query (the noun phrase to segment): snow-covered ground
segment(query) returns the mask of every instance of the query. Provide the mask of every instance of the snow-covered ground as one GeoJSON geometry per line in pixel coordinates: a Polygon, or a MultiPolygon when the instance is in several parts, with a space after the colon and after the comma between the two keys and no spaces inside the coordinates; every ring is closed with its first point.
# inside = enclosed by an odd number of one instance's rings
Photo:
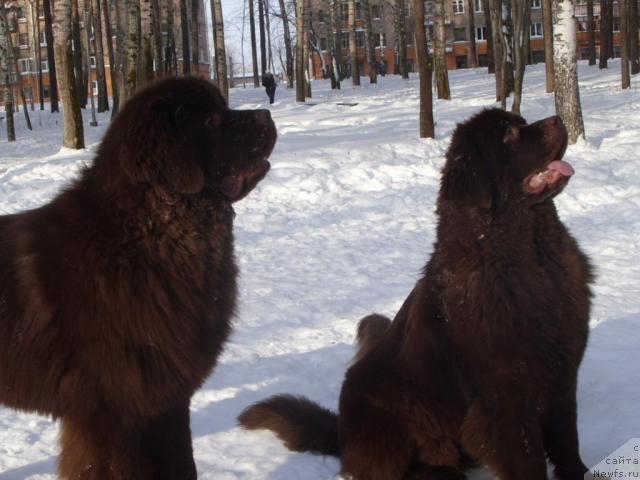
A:
{"type": "MultiPolygon", "coordinates": [[[[303,394],[331,408],[336,406],[343,373],[352,356],[355,324],[360,317],[375,310],[392,316],[411,289],[431,251],[434,234],[434,205],[443,157],[456,122],[493,103],[494,82],[484,69],[451,72],[453,101],[435,103],[436,140],[417,139],[418,79],[380,78],[378,85],[354,89],[345,82],[342,91],[332,92],[325,81],[313,82],[313,105],[296,105],[292,92],[279,87],[272,110],[280,138],[272,157],[272,171],[255,192],[237,206],[237,255],[241,269],[241,306],[233,335],[213,375],[192,400],[192,425],[197,466],[202,479],[332,479],[340,467],[335,459],[288,452],[270,433],[246,433],[236,427],[235,416],[252,402],[278,392],[303,394]]],[[[580,373],[578,401],[581,449],[585,462],[592,466],[633,437],[640,437],[640,213],[640,98],[637,77],[630,91],[619,91],[619,63],[613,61],[606,72],[581,64],[579,69],[587,140],[569,148],[566,158],[576,168],[576,175],[557,201],[560,214],[596,266],[597,276],[589,346],[580,373]]],[[[107,125],[107,116],[101,116],[99,128],[86,127],[89,150],[78,152],[59,150],[61,123],[57,115],[44,114],[34,120],[35,132],[24,130],[22,112],[17,117],[19,141],[8,145],[3,124],[0,133],[0,214],[40,206],[54,195],[90,157],[107,125]]],[[[57,425],[49,420],[0,408],[0,480],[55,479],[57,425]]],[[[527,69],[522,115],[531,121],[554,114],[553,96],[544,93],[544,71],[542,65],[527,69]]],[[[267,107],[265,90],[233,89],[230,103],[237,108],[267,107]]],[[[475,480],[492,478],[486,471],[469,475],[475,480]]]]}

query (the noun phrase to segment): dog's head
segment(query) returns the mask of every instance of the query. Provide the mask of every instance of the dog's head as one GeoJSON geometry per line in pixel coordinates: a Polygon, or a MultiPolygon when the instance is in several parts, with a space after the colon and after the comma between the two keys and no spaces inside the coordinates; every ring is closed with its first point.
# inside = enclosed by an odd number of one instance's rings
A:
{"type": "Polygon", "coordinates": [[[137,92],[116,116],[102,142],[96,161],[96,167],[104,169],[111,182],[125,182],[129,184],[150,184],[178,194],[192,195],[204,193],[231,202],[239,200],[248,194],[267,173],[270,167],[268,159],[276,140],[276,129],[268,110],[230,110],[216,87],[208,80],[192,77],[161,80],[137,92]]]}
{"type": "Polygon", "coordinates": [[[505,202],[535,204],[552,198],[564,188],[573,174],[573,167],[562,160],[567,144],[567,132],[561,119],[557,116],[546,118],[530,125],[520,116],[498,109],[489,109],[481,112],[456,128],[447,154],[442,176],[440,196],[442,200],[484,208],[498,207],[505,202]]]}

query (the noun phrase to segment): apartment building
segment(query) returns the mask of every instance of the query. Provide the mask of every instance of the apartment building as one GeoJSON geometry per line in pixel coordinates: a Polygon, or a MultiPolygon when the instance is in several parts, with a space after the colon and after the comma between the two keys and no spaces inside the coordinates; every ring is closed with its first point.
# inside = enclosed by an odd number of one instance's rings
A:
{"type": "MultiPolygon", "coordinates": [[[[482,0],[474,0],[473,12],[468,12],[466,0],[445,0],[446,58],[449,69],[466,68],[468,64],[469,37],[468,26],[469,15],[474,15],[476,45],[479,64],[484,67],[487,63],[487,32],[488,12],[484,12],[482,0]]],[[[396,73],[398,68],[395,4],[394,0],[370,0],[372,15],[372,26],[378,69],[391,74],[396,73]]],[[[321,51],[325,52],[328,47],[328,37],[333,33],[335,41],[340,45],[344,64],[348,71],[350,62],[349,51],[347,2],[341,2],[337,21],[338,27],[331,33],[328,18],[330,0],[312,0],[312,23],[321,51]]],[[[529,0],[531,4],[531,20],[529,36],[529,58],[531,63],[544,62],[543,19],[542,0],[529,0]]],[[[586,0],[577,0],[576,10],[577,30],[577,54],[579,59],[588,58],[588,52],[586,0]]],[[[366,54],[364,21],[360,4],[356,2],[356,27],[357,59],[361,74],[368,75],[368,65],[366,54]]],[[[408,67],[409,71],[416,71],[416,53],[414,47],[412,1],[406,0],[406,10],[405,21],[408,67]]],[[[433,0],[425,0],[425,23],[430,50],[433,52],[433,0]]],[[[618,2],[614,0],[614,48],[616,56],[620,56],[618,2]]],[[[313,71],[315,78],[322,78],[323,66],[328,61],[324,52],[324,61],[317,52],[313,54],[313,71]]],[[[594,12],[597,28],[599,27],[600,11],[599,2],[596,2],[594,12]]],[[[595,49],[599,52],[599,44],[595,49]]],[[[596,33],[597,44],[599,39],[596,33]]]]}
{"type": "MultiPolygon", "coordinates": [[[[50,100],[49,62],[45,32],[44,11],[40,0],[37,13],[34,0],[14,0],[5,3],[14,52],[17,63],[17,70],[12,79],[14,87],[21,83],[28,102],[40,102],[37,78],[38,69],[37,64],[39,54],[43,80],[43,90],[45,102],[50,100]]],[[[198,0],[200,4],[198,19],[199,57],[199,69],[200,75],[210,78],[210,58],[204,0],[198,0]]],[[[181,18],[174,13],[179,11],[177,1],[173,14],[174,38],[176,45],[178,71],[182,70],[181,18]]],[[[90,31],[90,54],[89,58],[90,84],[94,94],[97,95],[97,81],[94,33],[90,31]]],[[[107,46],[106,29],[102,27],[105,70],[108,92],[111,96],[111,77],[107,46]]],[[[83,70],[87,68],[84,23],[81,13],[80,25],[83,48],[83,70]]],[[[162,12],[161,22],[162,26],[163,44],[167,44],[168,33],[167,12],[162,12]]],[[[85,12],[85,0],[78,0],[79,12],[85,12]]],[[[113,42],[115,42],[116,28],[112,23],[113,42]]],[[[14,90],[14,103],[18,102],[17,90],[14,90]]],[[[0,105],[3,97],[0,93],[0,105]]]]}

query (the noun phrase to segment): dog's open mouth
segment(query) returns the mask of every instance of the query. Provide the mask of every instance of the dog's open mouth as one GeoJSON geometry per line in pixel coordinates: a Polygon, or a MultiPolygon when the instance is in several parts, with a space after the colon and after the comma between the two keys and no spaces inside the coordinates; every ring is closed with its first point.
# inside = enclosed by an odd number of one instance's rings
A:
{"type": "Polygon", "coordinates": [[[228,175],[221,181],[220,188],[223,194],[232,201],[236,201],[242,198],[250,192],[266,175],[270,168],[270,164],[265,158],[256,164],[253,168],[245,172],[240,172],[228,175]]]}
{"type": "Polygon", "coordinates": [[[544,170],[538,172],[528,176],[523,181],[523,188],[525,192],[533,194],[539,193],[547,188],[552,187],[558,183],[562,179],[567,179],[576,173],[573,168],[568,162],[560,160],[554,160],[548,164],[544,170]]]}

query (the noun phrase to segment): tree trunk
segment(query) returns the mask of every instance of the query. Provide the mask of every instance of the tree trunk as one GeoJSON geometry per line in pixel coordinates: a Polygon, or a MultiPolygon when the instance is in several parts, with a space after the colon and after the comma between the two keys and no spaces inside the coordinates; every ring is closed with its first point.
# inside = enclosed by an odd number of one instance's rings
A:
{"type": "Polygon", "coordinates": [[[195,75],[199,75],[199,66],[200,62],[199,55],[199,24],[198,20],[199,16],[199,0],[191,0],[191,26],[192,24],[191,34],[192,42],[191,47],[192,57],[192,62],[193,70],[195,75]]]}
{"type": "Polygon", "coordinates": [[[429,54],[427,43],[425,27],[425,6],[423,0],[414,0],[414,25],[416,52],[418,59],[418,65],[420,84],[420,104],[419,129],[421,138],[434,138],[433,98],[432,97],[432,63],[429,54]]]}
{"type": "Polygon", "coordinates": [[[254,4],[253,0],[248,0],[249,16],[250,32],[251,40],[252,58],[253,70],[254,88],[258,88],[260,85],[258,70],[257,51],[256,39],[254,11],[254,4]]]}
{"type": "Polygon", "coordinates": [[[125,0],[127,21],[124,39],[123,76],[123,82],[124,88],[121,92],[120,97],[120,108],[130,98],[138,87],[138,69],[140,57],[140,18],[140,6],[137,0],[125,0]]]}
{"type": "Polygon", "coordinates": [[[596,65],[596,49],[595,32],[594,9],[594,0],[587,0],[587,25],[588,47],[589,52],[588,65],[596,65]]]}
{"type": "Polygon", "coordinates": [[[638,31],[638,4],[637,0],[629,0],[629,20],[628,24],[629,32],[629,52],[631,68],[630,68],[633,75],[640,73],[640,49],[638,31]]]}
{"type": "Polygon", "coordinates": [[[140,27],[139,56],[137,68],[136,85],[136,89],[151,82],[154,76],[153,69],[153,17],[151,0],[138,0],[140,11],[140,27]]]}
{"type": "Polygon", "coordinates": [[[51,4],[50,0],[42,0],[45,20],[45,37],[47,45],[47,58],[49,70],[49,82],[50,100],[51,112],[59,112],[59,105],[58,101],[59,95],[57,83],[57,73],[53,43],[54,45],[52,26],[53,25],[51,4]]]}
{"type": "Polygon", "coordinates": [[[494,43],[493,30],[491,20],[491,16],[489,8],[489,0],[482,0],[485,21],[486,31],[487,52],[488,62],[488,74],[495,74],[495,64],[494,43]]]}
{"type": "Polygon", "coordinates": [[[90,21],[93,25],[95,51],[96,65],[96,78],[98,94],[97,103],[97,108],[98,112],[109,111],[108,97],[106,79],[106,74],[104,60],[104,51],[101,18],[100,5],[99,0],[91,0],[91,10],[90,21]]]}
{"type": "Polygon", "coordinates": [[[28,112],[27,103],[22,82],[22,76],[19,71],[17,58],[16,57],[11,35],[9,30],[6,8],[0,21],[4,22],[5,39],[4,40],[6,46],[7,62],[9,64],[8,71],[12,69],[17,79],[17,85],[19,94],[22,101],[26,124],[28,129],[33,130],[28,112]]]}
{"type": "Polygon", "coordinates": [[[60,74],[59,78],[60,92],[63,108],[63,146],[72,149],[79,149],[84,148],[84,138],[83,125],[79,99],[79,94],[74,76],[71,47],[72,41],[72,0],[56,0],[55,7],[53,30],[54,36],[54,52],[56,63],[60,74]]]}
{"type": "Polygon", "coordinates": [[[161,76],[164,67],[163,48],[162,23],[161,20],[161,12],[166,10],[165,9],[163,4],[161,7],[160,0],[151,0],[151,16],[153,44],[154,70],[154,76],[161,76]]]}
{"type": "Polygon", "coordinates": [[[30,0],[31,17],[33,37],[33,54],[35,59],[37,71],[37,79],[38,93],[40,104],[40,110],[44,111],[44,91],[42,71],[42,65],[40,41],[40,23],[38,19],[39,0],[30,0]]]}
{"type": "Polygon", "coordinates": [[[0,81],[2,85],[4,95],[3,96],[4,107],[6,115],[6,128],[8,141],[11,142],[16,140],[14,119],[13,114],[14,108],[12,86],[11,77],[12,77],[10,57],[13,54],[9,44],[10,35],[8,25],[7,15],[4,2],[0,2],[0,81]]]}
{"type": "Polygon", "coordinates": [[[395,14],[396,18],[395,20],[397,32],[398,54],[398,69],[400,74],[403,79],[409,79],[407,64],[406,33],[406,29],[405,20],[406,22],[405,5],[404,0],[395,0],[395,14]]]}
{"type": "Polygon", "coordinates": [[[221,0],[211,0],[213,21],[215,26],[216,60],[216,69],[218,73],[218,86],[222,94],[228,102],[229,96],[229,87],[226,60],[226,55],[224,29],[223,15],[221,3],[221,0]]]}
{"type": "Polygon", "coordinates": [[[310,54],[310,40],[311,18],[311,5],[310,0],[297,0],[304,2],[303,15],[303,31],[304,35],[303,42],[304,52],[303,50],[304,68],[304,77],[305,97],[308,98],[312,97],[309,69],[311,55],[310,54]]]}
{"type": "Polygon", "coordinates": [[[514,90],[514,46],[513,23],[511,12],[511,5],[510,0],[502,0],[502,33],[503,61],[502,72],[503,76],[502,83],[503,91],[501,103],[503,109],[506,109],[506,103],[507,99],[514,90]]]}
{"type": "Polygon", "coordinates": [[[365,37],[369,72],[370,84],[377,84],[376,55],[372,25],[371,12],[371,6],[368,0],[361,0],[361,7],[364,15],[365,37]]]}
{"type": "Polygon", "coordinates": [[[503,91],[502,83],[503,81],[503,58],[502,33],[502,19],[501,14],[502,4],[502,0],[489,0],[489,6],[491,22],[495,68],[496,90],[496,101],[502,101],[503,91]]]}
{"type": "Polygon", "coordinates": [[[356,23],[356,11],[355,0],[348,0],[348,18],[349,40],[349,46],[351,70],[352,86],[360,86],[360,74],[357,59],[356,23]]]}
{"type": "Polygon", "coordinates": [[[165,73],[177,76],[178,74],[177,59],[176,34],[174,16],[174,0],[167,0],[166,8],[167,6],[167,39],[165,49],[165,67],[164,69],[165,73]]]}
{"type": "Polygon", "coordinates": [[[434,17],[435,29],[434,42],[435,72],[438,98],[447,100],[451,98],[446,59],[445,11],[444,6],[444,0],[434,0],[434,17]]]}
{"type": "Polygon", "coordinates": [[[545,60],[546,82],[546,92],[551,94],[554,90],[554,68],[553,63],[554,59],[553,50],[553,30],[552,7],[552,0],[543,0],[543,26],[544,46],[545,60]]]}
{"type": "Polygon", "coordinates": [[[302,0],[297,0],[296,9],[296,53],[295,57],[296,69],[295,73],[296,93],[296,102],[305,102],[305,88],[304,43],[304,12],[305,2],[302,0]]]}
{"type": "Polygon", "coordinates": [[[265,73],[267,69],[267,61],[266,42],[265,21],[264,4],[264,0],[258,0],[258,21],[259,25],[260,45],[260,54],[261,65],[260,76],[262,77],[265,73]]]}
{"type": "Polygon", "coordinates": [[[108,0],[99,0],[102,10],[102,18],[104,22],[105,34],[107,45],[112,92],[112,117],[117,113],[119,102],[119,94],[117,78],[118,73],[114,51],[112,33],[111,10],[108,4],[108,0]]]}
{"type": "Polygon", "coordinates": [[[600,24],[599,41],[600,45],[599,60],[599,68],[601,69],[608,68],[608,51],[607,42],[608,36],[607,31],[607,27],[609,24],[608,17],[609,13],[608,8],[608,3],[612,0],[600,0],[600,24]]]}
{"type": "Polygon", "coordinates": [[[467,12],[468,24],[467,22],[469,39],[468,60],[468,64],[469,68],[476,68],[478,63],[477,59],[476,38],[475,31],[474,0],[467,0],[466,5],[468,13],[467,12]]]}
{"type": "Polygon", "coordinates": [[[339,34],[341,30],[340,24],[337,20],[336,7],[339,3],[335,0],[331,0],[329,7],[329,22],[328,46],[331,53],[331,65],[330,69],[331,73],[331,89],[340,89],[341,87],[340,82],[342,78],[342,69],[341,64],[342,52],[339,34]],[[338,32],[338,36],[337,39],[333,32],[338,32]]]}
{"type": "Polygon", "coordinates": [[[286,69],[288,88],[293,88],[294,84],[294,59],[289,26],[288,18],[285,5],[284,0],[279,0],[280,12],[283,24],[283,31],[286,56],[286,69]]]}
{"type": "Polygon", "coordinates": [[[82,53],[84,49],[82,39],[78,4],[78,0],[72,0],[72,53],[73,65],[75,72],[75,80],[81,108],[85,108],[87,103],[88,87],[87,89],[88,77],[85,73],[88,72],[88,66],[83,65],[84,61],[82,53]]]}
{"type": "Polygon", "coordinates": [[[629,0],[619,0],[619,6],[620,14],[619,18],[620,26],[621,52],[621,83],[622,89],[626,89],[630,87],[630,75],[629,62],[630,58],[629,53],[629,23],[628,19],[629,11],[629,0]]]}
{"type": "Polygon", "coordinates": [[[191,71],[189,48],[189,40],[188,17],[186,0],[180,0],[179,7],[180,7],[181,29],[182,54],[183,66],[183,75],[189,75],[191,71]]]}
{"type": "Polygon", "coordinates": [[[511,0],[512,13],[514,29],[514,51],[515,55],[514,82],[514,100],[512,106],[512,112],[519,115],[521,106],[523,85],[526,61],[526,43],[525,39],[529,37],[530,31],[530,2],[523,2],[519,0],[511,0]]]}
{"type": "Polygon", "coordinates": [[[267,40],[268,58],[267,67],[269,71],[274,72],[273,56],[272,47],[271,35],[270,22],[270,9],[269,0],[264,0],[265,14],[265,21],[267,40]]]}
{"type": "Polygon", "coordinates": [[[556,112],[563,120],[568,132],[569,143],[574,144],[579,137],[584,137],[584,127],[580,100],[576,56],[576,28],[574,16],[575,12],[574,0],[553,0],[553,22],[556,27],[553,35],[555,100],[556,112]]]}

